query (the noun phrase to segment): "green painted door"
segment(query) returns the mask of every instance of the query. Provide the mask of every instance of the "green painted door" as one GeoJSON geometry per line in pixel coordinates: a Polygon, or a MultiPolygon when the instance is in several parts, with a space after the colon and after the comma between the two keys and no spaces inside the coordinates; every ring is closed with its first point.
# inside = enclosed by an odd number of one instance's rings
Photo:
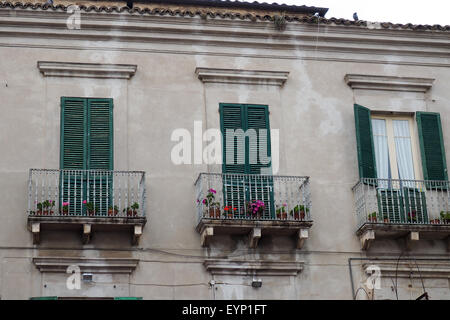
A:
{"type": "Polygon", "coordinates": [[[112,185],[113,181],[111,171],[113,167],[113,99],[81,98],[61,97],[61,147],[60,168],[65,170],[60,179],[60,203],[69,201],[69,214],[86,214],[83,202],[85,200],[94,204],[97,214],[106,215],[108,207],[112,202],[112,185]],[[96,170],[91,172],[87,170],[96,170]]]}
{"type": "Polygon", "coordinates": [[[238,209],[241,215],[245,214],[243,210],[247,203],[259,200],[264,202],[265,206],[263,218],[271,218],[275,217],[273,191],[273,178],[271,174],[271,160],[270,131],[268,105],[228,104],[220,103],[221,127],[223,138],[223,173],[228,174],[223,178],[224,201],[225,206],[229,206],[238,209]]]}

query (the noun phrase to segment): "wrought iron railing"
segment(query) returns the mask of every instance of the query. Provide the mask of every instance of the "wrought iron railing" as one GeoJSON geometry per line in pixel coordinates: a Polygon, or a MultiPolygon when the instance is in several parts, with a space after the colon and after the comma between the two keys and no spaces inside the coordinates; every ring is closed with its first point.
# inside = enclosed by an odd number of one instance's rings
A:
{"type": "Polygon", "coordinates": [[[408,224],[450,224],[450,181],[414,180],[382,179],[362,178],[353,188],[358,224],[358,228],[367,223],[408,224]]]}
{"type": "Polygon", "coordinates": [[[95,170],[64,170],[30,169],[28,187],[28,215],[33,216],[63,216],[67,217],[76,216],[109,217],[140,217],[145,216],[145,172],[139,171],[117,171],[95,170]]]}
{"type": "Polygon", "coordinates": [[[309,177],[261,175],[231,174],[209,173],[201,173],[195,183],[196,191],[196,203],[199,222],[202,218],[230,220],[284,220],[311,221],[311,203],[309,177]]]}

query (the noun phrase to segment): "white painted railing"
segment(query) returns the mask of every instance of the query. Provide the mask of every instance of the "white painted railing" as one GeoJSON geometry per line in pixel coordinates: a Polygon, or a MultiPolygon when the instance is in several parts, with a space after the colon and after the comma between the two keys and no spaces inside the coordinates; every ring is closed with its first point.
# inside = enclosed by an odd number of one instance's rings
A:
{"type": "Polygon", "coordinates": [[[406,224],[446,224],[450,223],[450,181],[410,180],[384,179],[362,178],[353,188],[353,190],[358,221],[358,228],[367,223],[406,224]]]}
{"type": "Polygon", "coordinates": [[[195,183],[196,191],[196,205],[199,220],[204,218],[230,220],[288,220],[311,221],[311,203],[309,177],[235,174],[201,173],[195,183]]]}
{"type": "Polygon", "coordinates": [[[82,216],[105,217],[141,217],[145,215],[145,172],[139,171],[117,171],[95,170],[64,170],[30,169],[28,187],[28,214],[35,216],[82,216]]]}

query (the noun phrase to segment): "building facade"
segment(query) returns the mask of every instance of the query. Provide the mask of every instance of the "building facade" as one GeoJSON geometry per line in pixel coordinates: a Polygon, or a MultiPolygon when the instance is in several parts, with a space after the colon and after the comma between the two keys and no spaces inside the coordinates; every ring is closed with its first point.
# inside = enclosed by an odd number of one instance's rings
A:
{"type": "Polygon", "coordinates": [[[416,299],[426,292],[430,299],[450,299],[450,195],[446,159],[450,159],[450,35],[448,26],[416,26],[325,18],[326,8],[218,1],[76,1],[54,0],[52,5],[39,2],[22,3],[0,2],[1,137],[0,186],[2,190],[0,236],[0,293],[2,299],[101,298],[190,299],[416,299]]]}

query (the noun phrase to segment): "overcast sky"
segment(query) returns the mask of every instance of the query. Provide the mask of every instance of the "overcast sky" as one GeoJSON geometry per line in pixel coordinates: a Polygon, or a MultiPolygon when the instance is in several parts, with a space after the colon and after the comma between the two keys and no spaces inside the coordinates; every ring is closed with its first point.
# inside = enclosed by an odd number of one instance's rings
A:
{"type": "Polygon", "coordinates": [[[360,20],[366,20],[374,22],[386,22],[401,23],[450,25],[450,0],[259,0],[259,2],[270,2],[283,3],[297,5],[303,5],[329,8],[325,17],[329,18],[333,17],[351,19],[354,12],[357,12],[360,20]]]}

